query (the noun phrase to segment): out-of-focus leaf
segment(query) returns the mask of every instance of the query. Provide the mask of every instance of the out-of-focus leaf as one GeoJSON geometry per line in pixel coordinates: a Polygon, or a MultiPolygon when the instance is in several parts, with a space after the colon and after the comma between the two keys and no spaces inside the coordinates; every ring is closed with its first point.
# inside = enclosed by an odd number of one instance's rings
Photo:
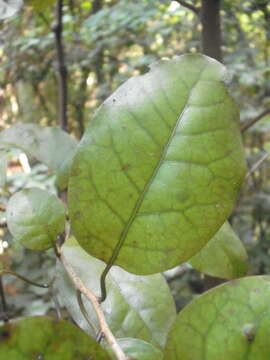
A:
{"type": "Polygon", "coordinates": [[[256,276],[230,281],[209,291],[198,297],[194,300],[181,311],[170,331],[165,351],[166,356],[166,360],[218,360],[268,360],[270,352],[270,344],[269,340],[270,332],[270,276],[256,276]]]}
{"type": "Polygon", "coordinates": [[[114,259],[114,263],[133,273],[148,274],[166,270],[188,260],[206,244],[226,220],[232,209],[246,170],[245,158],[239,128],[239,119],[238,108],[228,92],[226,84],[227,77],[225,68],[215,60],[201,55],[185,55],[170,61],[162,61],[152,66],[151,71],[144,75],[131,78],[106,100],[96,113],[81,142],[76,153],[70,175],[68,202],[72,228],[78,241],[86,251],[107,263],[114,259]]]}
{"type": "Polygon", "coordinates": [[[0,0],[0,20],[2,20],[11,17],[17,13],[20,10],[23,5],[23,0],[0,0]]]}
{"type": "Polygon", "coordinates": [[[0,153],[0,187],[3,187],[5,185],[6,181],[6,177],[7,163],[7,157],[5,153],[1,152],[0,153]]]}
{"type": "Polygon", "coordinates": [[[44,127],[34,124],[18,124],[20,125],[15,125],[5,130],[0,133],[0,148],[17,148],[22,150],[26,153],[37,159],[41,162],[45,164],[51,169],[55,171],[61,178],[61,188],[65,187],[67,183],[68,171],[67,167],[74,155],[78,143],[65,132],[58,128],[48,127],[44,127]]]}
{"type": "Polygon", "coordinates": [[[57,1],[55,0],[25,0],[26,4],[33,6],[34,9],[37,10],[42,10],[47,7],[55,3],[57,1]]]}
{"type": "Polygon", "coordinates": [[[105,350],[96,342],[88,336],[80,329],[69,322],[47,317],[28,317],[4,325],[0,327],[0,360],[76,360],[89,360],[87,359],[109,360],[109,356],[105,350]]]}
{"type": "MultiPolygon", "coordinates": [[[[148,343],[142,340],[133,338],[120,338],[122,339],[117,339],[117,341],[119,345],[127,356],[131,359],[146,360],[163,360],[163,352],[159,349],[148,343]]],[[[110,350],[108,348],[108,352],[110,352],[113,359],[116,359],[110,350]]]]}
{"type": "Polygon", "coordinates": [[[209,275],[226,279],[231,279],[243,276],[246,274],[248,269],[247,256],[245,249],[241,241],[235,233],[230,224],[226,222],[215,235],[200,252],[190,259],[189,262],[194,268],[209,275]]]}
{"type": "Polygon", "coordinates": [[[45,250],[53,246],[58,234],[63,233],[65,228],[65,210],[64,206],[56,196],[38,188],[34,188],[30,189],[25,189],[13,195],[8,202],[7,211],[7,222],[9,230],[16,240],[17,240],[25,247],[32,250],[45,250]]]}
{"type": "MultiPolygon", "coordinates": [[[[171,325],[175,318],[176,314],[174,302],[167,284],[164,278],[159,274],[148,276],[138,276],[128,273],[115,265],[110,271],[107,278],[107,298],[101,305],[108,323],[112,331],[116,337],[132,337],[142,339],[155,345],[164,346],[167,334],[171,325]]],[[[74,269],[76,273],[88,288],[99,296],[100,287],[99,278],[105,266],[101,261],[90,256],[79,246],[73,237],[66,242],[62,248],[63,254],[74,269]]],[[[60,263],[57,266],[57,277],[55,285],[60,294],[60,299],[65,305],[73,318],[77,324],[92,335],[94,335],[81,312],[76,299],[76,294],[70,281],[60,263]]],[[[92,322],[98,327],[92,307],[88,301],[84,301],[85,307],[92,322]]]]}

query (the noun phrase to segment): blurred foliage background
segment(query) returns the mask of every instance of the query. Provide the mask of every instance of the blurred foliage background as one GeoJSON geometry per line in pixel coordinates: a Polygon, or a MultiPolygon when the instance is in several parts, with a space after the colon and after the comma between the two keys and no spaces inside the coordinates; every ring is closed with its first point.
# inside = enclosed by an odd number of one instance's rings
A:
{"type": "MultiPolygon", "coordinates": [[[[131,76],[146,72],[150,64],[163,57],[171,57],[189,52],[194,53],[201,51],[201,38],[202,26],[199,15],[180,1],[158,0],[65,0],[63,8],[63,41],[65,49],[65,59],[68,71],[68,124],[70,133],[79,140],[86,126],[90,124],[94,111],[113,90],[131,76]]],[[[267,0],[248,1],[244,0],[222,0],[220,13],[222,37],[221,46],[224,62],[231,74],[232,82],[231,91],[239,105],[241,113],[241,124],[260,117],[256,123],[245,132],[243,137],[249,168],[254,169],[248,176],[230,221],[247,248],[249,254],[250,274],[264,274],[270,272],[270,165],[268,154],[270,147],[270,6],[267,0]]],[[[52,29],[55,21],[54,5],[40,8],[40,2],[29,1],[18,15],[0,22],[0,131],[16,123],[33,123],[58,126],[57,99],[58,88],[55,37],[52,29]]],[[[5,206],[10,195],[26,186],[36,186],[54,191],[54,178],[45,166],[15,150],[8,153],[8,165],[7,181],[0,191],[0,226],[5,216],[5,206]]],[[[54,260],[50,253],[36,253],[25,250],[12,243],[9,233],[3,226],[0,230],[0,262],[2,267],[10,267],[35,281],[44,281],[53,270],[54,260]]],[[[5,289],[11,309],[18,314],[42,314],[53,310],[55,296],[44,290],[23,284],[13,278],[6,277],[5,289]]],[[[185,270],[170,277],[169,281],[179,309],[185,305],[190,299],[218,282],[191,269],[185,270]]],[[[199,1],[189,1],[192,7],[201,5],[199,1]]]]}

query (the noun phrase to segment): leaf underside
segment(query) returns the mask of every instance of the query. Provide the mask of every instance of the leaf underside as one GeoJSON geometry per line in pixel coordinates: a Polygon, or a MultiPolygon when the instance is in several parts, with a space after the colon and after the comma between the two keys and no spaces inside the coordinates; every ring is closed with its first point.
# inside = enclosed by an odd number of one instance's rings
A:
{"type": "Polygon", "coordinates": [[[0,149],[18,148],[46,165],[52,170],[58,174],[60,180],[58,180],[60,189],[65,188],[67,184],[68,168],[75,152],[77,142],[65,132],[58,128],[49,127],[45,127],[35,124],[17,124],[1,132],[0,133],[0,149]]]}
{"type": "Polygon", "coordinates": [[[132,338],[119,338],[121,339],[117,339],[117,341],[119,345],[127,356],[132,360],[132,359],[137,360],[135,359],[142,360],[163,360],[163,355],[162,351],[150,344],[144,341],[138,339],[132,338]]]}
{"type": "MultiPolygon", "coordinates": [[[[116,337],[132,337],[141,339],[160,347],[164,347],[168,332],[176,316],[175,305],[168,286],[162,275],[158,274],[147,276],[139,276],[130,274],[118,267],[114,266],[108,275],[107,282],[107,298],[102,304],[102,308],[109,326],[116,337]]],[[[69,238],[61,248],[64,255],[86,287],[99,297],[100,293],[99,277],[104,269],[105,264],[89,255],[80,247],[74,238],[69,238]]],[[[76,297],[76,293],[72,284],[60,263],[58,263],[56,269],[56,275],[55,288],[59,293],[59,299],[65,306],[76,323],[94,338],[95,334],[83,316],[79,307],[76,297]]],[[[92,323],[98,328],[99,326],[93,309],[90,303],[83,297],[83,302],[92,323]]]]}
{"type": "Polygon", "coordinates": [[[228,217],[232,209],[246,170],[243,150],[239,128],[239,118],[238,109],[228,92],[225,84],[226,76],[225,68],[213,59],[200,55],[185,55],[170,61],[162,61],[152,67],[150,73],[132,78],[124,84],[104,102],[97,112],[82,140],[74,159],[69,184],[68,203],[73,231],[81,246],[92,255],[108,263],[114,263],[131,272],[139,274],[147,274],[164,271],[188,260],[208,242],[228,217]]]}
{"type": "Polygon", "coordinates": [[[181,311],[171,329],[165,350],[166,356],[166,360],[241,360],[268,360],[270,352],[270,344],[269,340],[270,332],[270,276],[255,276],[231,281],[215,288],[197,298],[181,311]]]}

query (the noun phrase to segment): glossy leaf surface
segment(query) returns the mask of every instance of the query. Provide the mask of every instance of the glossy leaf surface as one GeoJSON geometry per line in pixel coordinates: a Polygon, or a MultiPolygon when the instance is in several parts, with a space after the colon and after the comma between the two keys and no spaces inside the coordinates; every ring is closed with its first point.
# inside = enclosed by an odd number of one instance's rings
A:
{"type": "MultiPolygon", "coordinates": [[[[157,345],[164,346],[167,334],[172,323],[176,316],[176,312],[174,302],[167,284],[164,278],[159,274],[147,276],[138,276],[130,274],[115,265],[110,271],[107,280],[107,298],[101,305],[108,323],[112,331],[116,337],[131,337],[138,338],[157,345]]],[[[75,240],[71,238],[66,242],[62,248],[63,253],[68,261],[72,266],[77,274],[88,288],[98,295],[100,290],[99,278],[105,266],[105,264],[87,254],[78,244],[75,240]]],[[[70,281],[60,263],[58,263],[56,272],[57,276],[55,285],[59,292],[60,298],[64,303],[73,318],[77,324],[93,336],[94,334],[81,312],[76,298],[76,294],[70,281]]],[[[84,305],[92,322],[98,327],[93,310],[89,302],[84,299],[84,305]]]]}
{"type": "Polygon", "coordinates": [[[258,276],[234,280],[217,287],[198,297],[183,309],[178,316],[169,334],[165,351],[167,360],[268,360],[270,352],[270,344],[269,340],[270,332],[270,276],[258,276]]]}
{"type": "Polygon", "coordinates": [[[8,202],[7,211],[7,221],[8,227],[15,240],[17,240],[25,247],[32,250],[45,250],[52,247],[57,238],[57,235],[64,232],[65,228],[65,210],[64,206],[56,196],[38,188],[33,188],[31,189],[25,189],[13,195],[8,202]]]}
{"type": "Polygon", "coordinates": [[[195,269],[212,276],[227,279],[237,278],[245,275],[248,269],[247,256],[245,249],[241,241],[232,228],[230,224],[226,222],[209,242],[205,246],[202,250],[193,257],[189,262],[195,269]]]}
{"type": "MultiPolygon", "coordinates": [[[[119,345],[127,356],[132,360],[163,360],[163,352],[157,348],[150,344],[144,341],[138,339],[130,338],[120,338],[122,339],[117,339],[117,341],[119,345]]],[[[111,356],[113,357],[113,353],[111,356]]]]}
{"type": "Polygon", "coordinates": [[[99,344],[97,343],[81,330],[69,322],[61,320],[62,321],[47,317],[31,317],[27,318],[23,318],[15,322],[9,323],[0,327],[0,360],[78,360],[89,360],[93,359],[104,360],[110,360],[107,352],[101,348],[99,344]]]}
{"type": "Polygon", "coordinates": [[[73,231],[81,246],[88,252],[107,263],[114,263],[131,272],[139,274],[148,274],[163,271],[188,260],[208,242],[227,218],[231,211],[244,176],[246,167],[239,128],[239,117],[238,110],[226,87],[226,70],[221,64],[210,58],[199,55],[185,55],[170,61],[162,61],[152,66],[151,71],[144,75],[131,78],[106,100],[97,112],[82,140],[74,159],[69,184],[69,197],[68,201],[73,231]]]}
{"type": "Polygon", "coordinates": [[[58,128],[48,127],[44,127],[34,124],[18,124],[20,125],[15,125],[1,132],[0,133],[0,148],[17,148],[37,159],[41,162],[45,164],[51,169],[57,173],[62,178],[58,181],[63,189],[67,183],[67,165],[73,157],[77,144],[77,142],[66,133],[58,128]]]}

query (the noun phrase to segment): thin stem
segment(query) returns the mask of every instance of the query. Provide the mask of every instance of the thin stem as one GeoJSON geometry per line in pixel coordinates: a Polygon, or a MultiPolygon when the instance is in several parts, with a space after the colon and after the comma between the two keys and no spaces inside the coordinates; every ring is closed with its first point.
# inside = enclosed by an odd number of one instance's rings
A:
{"type": "Polygon", "coordinates": [[[62,253],[60,253],[60,259],[66,271],[73,283],[76,289],[86,296],[86,298],[90,301],[97,316],[101,332],[103,333],[106,340],[108,344],[111,348],[115,355],[117,360],[128,360],[126,356],[117,342],[109,327],[107,323],[99,302],[99,298],[96,296],[88,289],[77,275],[62,253]]]}
{"type": "Polygon", "coordinates": [[[107,296],[106,283],[106,278],[108,273],[112,266],[112,263],[108,264],[107,263],[106,267],[102,273],[100,279],[100,284],[101,292],[100,303],[104,302],[105,301],[107,296]]]}
{"type": "Polygon", "coordinates": [[[10,270],[7,270],[5,269],[0,271],[0,279],[3,275],[8,274],[14,276],[27,283],[31,285],[43,288],[48,288],[52,285],[50,284],[40,284],[28,279],[21,275],[17,273],[10,270]]]}
{"type": "Polygon", "coordinates": [[[63,29],[63,24],[62,20],[63,16],[63,0],[58,0],[56,4],[56,21],[53,27],[53,31],[55,35],[55,39],[57,58],[57,72],[58,80],[59,102],[59,120],[62,130],[68,131],[68,119],[67,115],[68,93],[68,85],[67,87],[68,73],[65,60],[64,46],[62,37],[63,29]]]}
{"type": "Polygon", "coordinates": [[[257,116],[254,118],[250,120],[245,122],[241,127],[241,131],[242,133],[249,129],[252,126],[260,120],[265,116],[269,114],[270,114],[270,108],[267,109],[262,112],[257,116]]]}
{"type": "Polygon", "coordinates": [[[88,324],[91,328],[96,335],[98,333],[98,329],[95,326],[90,320],[82,299],[82,293],[78,290],[76,290],[77,300],[78,304],[83,315],[88,324]]]}

